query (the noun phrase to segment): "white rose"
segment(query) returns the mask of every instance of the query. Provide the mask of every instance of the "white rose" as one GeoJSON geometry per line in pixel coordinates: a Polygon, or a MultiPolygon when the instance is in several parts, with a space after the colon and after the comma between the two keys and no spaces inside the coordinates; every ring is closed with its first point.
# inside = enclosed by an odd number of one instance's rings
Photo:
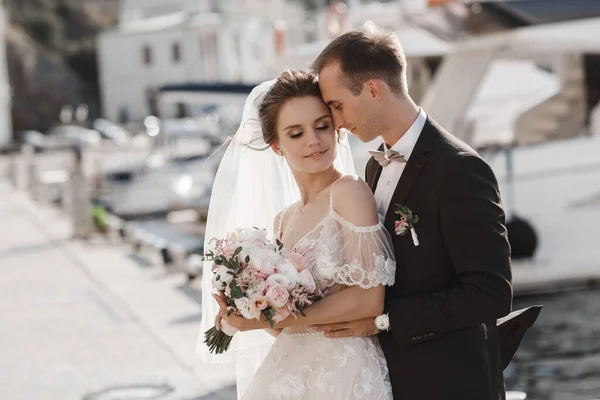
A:
{"type": "Polygon", "coordinates": [[[267,283],[272,286],[280,286],[287,287],[288,285],[288,281],[284,274],[278,273],[277,274],[273,274],[268,277],[267,279],[267,283]]]}
{"type": "Polygon", "coordinates": [[[247,297],[243,297],[234,300],[236,307],[240,312],[244,318],[249,319],[257,319],[260,315],[260,311],[253,307],[251,303],[247,297]]]}
{"type": "Polygon", "coordinates": [[[226,284],[220,280],[219,276],[215,274],[214,276],[213,274],[212,284],[212,288],[213,288],[219,291],[224,291],[226,287],[226,284]]]}
{"type": "Polygon", "coordinates": [[[307,268],[299,273],[299,280],[301,285],[307,289],[310,293],[314,293],[316,290],[316,283],[312,274],[307,268]]]}
{"type": "Polygon", "coordinates": [[[278,266],[281,274],[284,275],[287,283],[287,286],[290,287],[294,286],[299,280],[299,275],[298,271],[294,265],[289,261],[287,261],[278,266]]]}
{"type": "Polygon", "coordinates": [[[262,242],[262,243],[266,242],[267,231],[263,229],[257,229],[252,228],[248,229],[242,229],[238,232],[237,237],[238,241],[243,242],[262,242]]]}
{"type": "Polygon", "coordinates": [[[212,283],[213,288],[220,290],[224,290],[226,286],[230,283],[234,276],[226,272],[230,271],[226,266],[220,265],[214,272],[212,283]]]}
{"type": "Polygon", "coordinates": [[[250,258],[250,263],[255,263],[259,259],[267,257],[271,254],[275,254],[269,247],[264,245],[267,243],[266,236],[266,231],[262,230],[253,229],[244,231],[240,235],[240,241],[239,243],[242,248],[240,255],[240,260],[243,261],[248,257],[250,258]]]}
{"type": "Polygon", "coordinates": [[[275,266],[276,268],[275,259],[269,254],[262,253],[252,258],[251,256],[251,263],[254,267],[256,269],[261,273],[267,275],[267,276],[275,273],[275,266]]]}

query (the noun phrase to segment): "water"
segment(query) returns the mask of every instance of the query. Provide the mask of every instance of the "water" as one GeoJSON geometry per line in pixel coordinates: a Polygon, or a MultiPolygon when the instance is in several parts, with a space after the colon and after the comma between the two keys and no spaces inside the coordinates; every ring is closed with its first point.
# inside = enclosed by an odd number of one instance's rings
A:
{"type": "Polygon", "coordinates": [[[517,390],[526,392],[529,400],[583,400],[600,399],[600,290],[574,292],[542,297],[531,297],[515,300],[513,310],[536,304],[543,304],[544,308],[535,324],[527,333],[513,360],[505,372],[507,390],[517,390]]]}

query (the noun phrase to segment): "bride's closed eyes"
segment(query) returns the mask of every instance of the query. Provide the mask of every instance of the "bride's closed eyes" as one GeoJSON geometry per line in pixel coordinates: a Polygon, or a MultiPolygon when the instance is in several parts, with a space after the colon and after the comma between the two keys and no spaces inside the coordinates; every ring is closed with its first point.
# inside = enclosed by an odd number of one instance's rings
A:
{"type": "MultiPolygon", "coordinates": [[[[293,133],[289,136],[293,139],[295,139],[301,137],[303,133],[303,131],[300,131],[293,133]]],[[[329,129],[331,125],[327,124],[321,126],[317,126],[315,129],[319,130],[320,131],[325,131],[329,129]]]]}
{"type": "MultiPolygon", "coordinates": [[[[331,124],[331,116],[322,116],[317,119],[315,129],[319,131],[326,131],[330,129],[332,125],[331,124]]],[[[299,124],[295,126],[291,126],[286,128],[289,132],[289,138],[295,139],[301,137],[304,132],[299,124]],[[297,128],[294,130],[289,131],[292,128],[297,128]]]]}

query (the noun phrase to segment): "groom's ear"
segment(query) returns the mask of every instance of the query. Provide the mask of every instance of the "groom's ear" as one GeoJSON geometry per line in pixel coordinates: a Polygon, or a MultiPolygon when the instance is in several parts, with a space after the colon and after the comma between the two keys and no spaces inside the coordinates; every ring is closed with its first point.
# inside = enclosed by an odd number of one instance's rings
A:
{"type": "Polygon", "coordinates": [[[365,83],[366,87],[366,88],[369,92],[370,96],[374,99],[377,99],[381,97],[383,88],[381,81],[380,81],[376,79],[370,79],[365,83]]]}

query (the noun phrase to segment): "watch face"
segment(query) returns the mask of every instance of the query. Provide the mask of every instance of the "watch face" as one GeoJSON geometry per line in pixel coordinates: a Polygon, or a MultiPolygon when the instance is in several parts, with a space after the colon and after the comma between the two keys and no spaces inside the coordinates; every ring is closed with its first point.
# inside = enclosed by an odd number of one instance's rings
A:
{"type": "Polygon", "coordinates": [[[389,319],[387,315],[380,315],[375,319],[375,323],[378,329],[380,330],[384,330],[388,329],[389,325],[389,319]]]}

